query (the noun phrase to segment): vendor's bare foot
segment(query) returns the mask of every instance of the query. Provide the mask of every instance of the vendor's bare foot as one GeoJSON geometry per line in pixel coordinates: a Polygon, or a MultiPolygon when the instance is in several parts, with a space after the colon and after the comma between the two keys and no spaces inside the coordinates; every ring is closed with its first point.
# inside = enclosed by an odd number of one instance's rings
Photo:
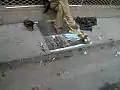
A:
{"type": "Polygon", "coordinates": [[[57,34],[61,34],[61,31],[59,27],[58,29],[56,25],[55,25],[54,26],[55,30],[57,34]]]}

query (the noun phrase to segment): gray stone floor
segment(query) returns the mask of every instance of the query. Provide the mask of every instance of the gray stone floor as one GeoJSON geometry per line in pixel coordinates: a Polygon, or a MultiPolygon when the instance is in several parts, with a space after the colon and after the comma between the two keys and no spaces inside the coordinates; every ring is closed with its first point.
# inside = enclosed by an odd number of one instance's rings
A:
{"type": "MultiPolygon", "coordinates": [[[[35,31],[31,32],[27,31],[26,28],[24,28],[22,24],[11,24],[9,25],[0,26],[0,56],[0,60],[1,62],[6,61],[16,60],[22,58],[27,58],[37,56],[41,54],[39,53],[42,53],[38,42],[43,42],[44,45],[48,53],[49,53],[48,47],[47,47],[41,34],[39,30],[35,24],[35,31]]],[[[86,32],[89,36],[91,38],[92,42],[97,44],[97,43],[105,41],[109,39],[113,39],[118,40],[120,39],[120,29],[119,31],[120,25],[120,18],[98,18],[98,25],[93,28],[93,32],[92,33],[88,32],[86,32]],[[101,35],[103,35],[103,40],[100,40],[99,37],[101,35]]],[[[44,55],[44,52],[43,53],[44,55]]]]}
{"type": "Polygon", "coordinates": [[[5,77],[1,77],[0,86],[1,90],[32,90],[33,87],[36,87],[43,88],[39,90],[43,90],[67,90],[99,90],[97,89],[103,85],[103,84],[107,82],[112,83],[118,81],[120,77],[120,58],[119,56],[117,57],[114,56],[113,49],[109,48],[105,48],[107,49],[91,52],[88,51],[88,55],[86,55],[77,53],[76,52],[74,56],[70,58],[66,58],[61,60],[49,63],[44,66],[41,64],[27,64],[22,66],[22,67],[10,70],[5,72],[6,76],[5,77]],[[58,77],[57,74],[58,72],[64,72],[59,75],[58,77]]]}
{"type": "Polygon", "coordinates": [[[31,32],[26,29],[22,24],[23,23],[18,23],[20,24],[16,24],[6,25],[0,26],[0,48],[1,46],[0,51],[0,62],[4,62],[14,60],[25,58],[28,58],[40,55],[41,54],[45,54],[45,53],[41,51],[39,44],[39,42],[42,42],[43,43],[45,47],[47,52],[49,53],[49,51],[47,47],[46,43],[45,43],[41,33],[40,33],[38,28],[37,27],[36,25],[35,27],[35,31],[31,32]]]}
{"type": "MultiPolygon", "coordinates": [[[[112,48],[108,48],[101,50],[95,49],[92,51],[88,51],[88,55],[80,54],[75,52],[73,57],[62,59],[61,60],[49,63],[44,66],[41,64],[26,64],[20,67],[15,69],[9,70],[5,72],[6,76],[4,77],[0,76],[0,90],[32,90],[32,87],[36,87],[43,88],[43,90],[48,90],[52,87],[52,90],[98,90],[98,88],[102,86],[105,82],[116,82],[120,77],[120,56],[116,57],[114,56],[114,52],[112,48]],[[57,73],[61,71],[63,71],[60,76],[57,76],[57,73]]],[[[16,24],[12,25],[14,26],[8,25],[10,26],[1,26],[0,29],[0,37],[1,35],[0,42],[0,48],[1,46],[0,55],[0,60],[2,61],[6,60],[5,61],[23,57],[22,58],[30,56],[39,55],[39,47],[36,46],[39,40],[43,40],[41,36],[39,31],[37,29],[35,32],[31,32],[25,31],[21,25],[16,24]],[[23,29],[18,29],[18,27],[20,27],[23,29]],[[23,45],[20,44],[22,41],[23,45]]],[[[87,32],[91,38],[94,44],[95,43],[99,43],[112,38],[112,39],[119,40],[120,38],[120,29],[119,31],[120,25],[120,19],[118,18],[98,18],[98,23],[97,27],[94,27],[93,33],[91,33],[87,32]],[[105,39],[101,40],[98,37],[99,35],[103,35],[105,39]]]]}

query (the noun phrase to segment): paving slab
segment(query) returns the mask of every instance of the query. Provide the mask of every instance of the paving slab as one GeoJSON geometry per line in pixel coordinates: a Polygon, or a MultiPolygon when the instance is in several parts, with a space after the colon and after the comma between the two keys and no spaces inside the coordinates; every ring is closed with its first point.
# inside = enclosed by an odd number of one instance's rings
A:
{"type": "MultiPolygon", "coordinates": [[[[33,57],[38,56],[41,54],[46,54],[43,52],[41,52],[41,49],[39,45],[39,42],[43,42],[43,44],[46,49],[48,54],[50,53],[49,48],[48,48],[44,39],[44,35],[43,31],[45,31],[35,25],[35,31],[31,32],[27,31],[27,29],[21,24],[23,23],[18,23],[20,24],[14,24],[4,25],[0,26],[0,45],[1,49],[0,56],[1,62],[10,61],[20,59],[29,58],[33,57]],[[41,33],[42,32],[42,35],[41,33]]],[[[119,31],[120,25],[119,27],[120,22],[120,18],[97,18],[98,22],[97,26],[94,26],[93,28],[93,32],[84,32],[87,33],[91,39],[93,43],[93,44],[97,44],[101,42],[101,43],[107,41],[109,39],[119,40],[120,38],[120,29],[119,31]],[[103,40],[100,40],[100,35],[104,36],[103,37],[103,40]]],[[[50,32],[51,30],[52,29],[48,29],[50,28],[45,25],[47,24],[42,23],[44,27],[44,24],[50,32]]]]}
{"type": "Polygon", "coordinates": [[[41,62],[41,64],[37,63],[33,64],[27,64],[15,69],[12,69],[4,72],[6,76],[5,77],[1,77],[0,84],[1,89],[4,90],[32,90],[32,88],[37,87],[39,87],[40,90],[48,90],[48,88],[52,88],[50,90],[93,90],[99,90],[99,87],[103,86],[106,82],[112,83],[118,81],[120,77],[120,73],[119,69],[120,65],[120,57],[115,57],[113,52],[112,48],[107,48],[102,50],[88,51],[88,54],[86,55],[74,52],[74,56],[72,57],[61,59],[59,61],[55,61],[50,63],[48,63],[44,66],[41,62]],[[60,75],[56,73],[61,72],[62,72],[60,75]]]}
{"type": "MultiPolygon", "coordinates": [[[[92,33],[88,31],[82,31],[84,32],[89,36],[91,40],[95,45],[96,42],[96,44],[100,42],[104,42],[110,39],[119,40],[120,38],[120,29],[119,31],[120,25],[119,27],[120,22],[120,18],[97,18],[97,25],[95,26],[93,26],[93,31],[92,33]]],[[[45,39],[46,42],[49,48],[51,49],[52,45],[50,44],[46,38],[49,38],[46,36],[50,36],[56,34],[54,29],[53,27],[53,23],[52,23],[45,21],[41,21],[43,20],[39,21],[39,23],[37,23],[37,25],[41,33],[44,35],[45,39]]],[[[63,35],[65,33],[68,33],[67,25],[65,23],[64,25],[61,31],[62,31],[63,35]]]]}
{"type": "Polygon", "coordinates": [[[42,42],[43,43],[45,48],[46,48],[46,53],[49,53],[49,50],[45,42],[44,41],[43,37],[36,25],[35,25],[34,29],[36,29],[32,32],[28,31],[23,25],[22,23],[17,23],[19,24],[14,24],[4,25],[0,26],[0,62],[3,62],[15,60],[19,59],[28,58],[40,55],[41,54],[45,54],[41,49],[39,44],[41,44],[38,42],[42,42]]]}

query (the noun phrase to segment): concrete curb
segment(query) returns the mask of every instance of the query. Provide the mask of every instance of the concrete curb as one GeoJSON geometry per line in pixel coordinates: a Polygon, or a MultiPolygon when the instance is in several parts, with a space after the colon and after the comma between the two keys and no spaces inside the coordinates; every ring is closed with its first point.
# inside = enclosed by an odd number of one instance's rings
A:
{"type": "Polygon", "coordinates": [[[80,54],[78,55],[84,54],[85,51],[90,52],[88,53],[93,52],[95,51],[93,50],[98,51],[104,49],[113,48],[115,44],[116,42],[116,44],[120,44],[120,40],[107,40],[109,41],[105,41],[100,43],[95,44],[87,45],[72,49],[64,51],[58,52],[57,53],[55,52],[48,55],[40,56],[42,55],[38,56],[37,56],[29,58],[20,59],[6,62],[0,62],[0,71],[2,71],[12,69],[17,68],[24,64],[31,63],[35,63],[44,64],[49,62],[53,62],[53,61],[65,58],[68,58],[74,56],[74,52],[76,52],[80,54]]]}

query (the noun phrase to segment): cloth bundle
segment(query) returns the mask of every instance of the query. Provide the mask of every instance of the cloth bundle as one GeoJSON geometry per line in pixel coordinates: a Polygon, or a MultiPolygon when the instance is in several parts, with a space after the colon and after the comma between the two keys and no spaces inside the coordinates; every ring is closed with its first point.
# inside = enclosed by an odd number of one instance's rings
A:
{"type": "Polygon", "coordinates": [[[97,19],[94,17],[84,17],[80,18],[82,17],[77,17],[75,20],[78,25],[79,25],[81,30],[87,31],[91,31],[92,33],[92,26],[98,25],[97,24],[97,19]]]}

